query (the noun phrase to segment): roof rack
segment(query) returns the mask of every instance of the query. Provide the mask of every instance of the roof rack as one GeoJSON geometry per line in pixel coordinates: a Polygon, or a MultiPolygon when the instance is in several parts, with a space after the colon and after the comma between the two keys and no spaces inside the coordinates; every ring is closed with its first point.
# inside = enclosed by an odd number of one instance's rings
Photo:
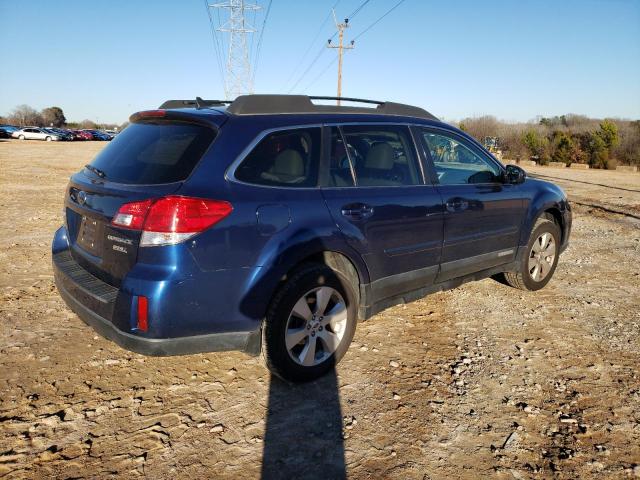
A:
{"type": "Polygon", "coordinates": [[[238,96],[234,101],[224,100],[204,100],[199,97],[194,100],[168,100],[161,105],[160,109],[191,108],[204,108],[214,106],[223,106],[228,105],[226,112],[236,115],[275,114],[298,113],[335,113],[340,114],[359,113],[418,117],[433,120],[439,120],[435,116],[420,107],[392,102],[345,97],[292,95],[253,94],[238,96]],[[314,104],[311,100],[332,100],[376,105],[375,108],[359,106],[343,106],[314,104]]]}
{"type": "Polygon", "coordinates": [[[336,113],[340,114],[351,113],[362,113],[419,117],[434,120],[438,120],[435,116],[423,109],[415,106],[391,102],[344,97],[318,96],[292,95],[246,95],[240,96],[227,108],[227,112],[238,115],[292,113],[336,113]],[[311,100],[334,100],[377,105],[375,108],[355,106],[317,105],[311,100]]]}

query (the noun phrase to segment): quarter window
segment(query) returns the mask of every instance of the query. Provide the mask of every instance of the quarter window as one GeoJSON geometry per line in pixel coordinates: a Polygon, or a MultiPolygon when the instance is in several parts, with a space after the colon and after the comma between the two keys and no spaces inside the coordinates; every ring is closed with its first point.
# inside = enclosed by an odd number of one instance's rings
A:
{"type": "Polygon", "coordinates": [[[421,184],[420,172],[414,152],[408,127],[398,126],[359,126],[343,126],[342,130],[350,160],[353,166],[358,186],[392,186],[415,185],[421,184]]]}
{"type": "Polygon", "coordinates": [[[457,140],[448,136],[427,131],[422,131],[423,138],[432,158],[438,179],[440,184],[447,185],[489,183],[499,182],[501,171],[496,164],[474,152],[471,148],[457,140]]]}
{"type": "Polygon", "coordinates": [[[320,127],[273,132],[265,137],[249,154],[235,171],[235,178],[240,181],[260,185],[294,187],[311,187],[317,184],[321,139],[320,127]]]}

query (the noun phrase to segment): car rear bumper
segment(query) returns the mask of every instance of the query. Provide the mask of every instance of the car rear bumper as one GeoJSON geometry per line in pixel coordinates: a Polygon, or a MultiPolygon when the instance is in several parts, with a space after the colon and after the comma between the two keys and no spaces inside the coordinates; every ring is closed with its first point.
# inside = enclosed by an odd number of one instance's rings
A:
{"type": "Polygon", "coordinates": [[[72,257],[69,249],[53,252],[53,265],[55,284],[61,296],[68,306],[87,324],[101,335],[128,350],[150,356],[166,356],[221,351],[240,350],[252,355],[259,355],[261,343],[261,331],[259,327],[251,330],[238,332],[221,332],[184,336],[169,336],[165,338],[155,338],[149,335],[137,334],[137,330],[126,331],[117,326],[124,322],[114,322],[123,313],[131,310],[131,297],[127,293],[100,280],[81,267],[72,257]]]}
{"type": "Polygon", "coordinates": [[[63,283],[58,280],[60,275],[56,274],[56,285],[61,296],[69,307],[88,325],[92,327],[96,332],[127,350],[150,356],[166,356],[192,354],[207,352],[240,350],[253,355],[259,354],[260,348],[260,331],[252,332],[229,332],[185,337],[161,339],[141,337],[118,329],[110,322],[85,306],[66,290],[63,283]]]}

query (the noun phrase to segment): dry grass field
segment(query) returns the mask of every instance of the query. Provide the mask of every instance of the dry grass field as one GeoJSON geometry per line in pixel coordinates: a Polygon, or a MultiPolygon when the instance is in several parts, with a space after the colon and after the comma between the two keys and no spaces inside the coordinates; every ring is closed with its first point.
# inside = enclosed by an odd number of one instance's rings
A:
{"type": "Polygon", "coordinates": [[[90,160],[104,143],[57,143],[5,141],[0,144],[0,478],[218,478],[241,479],[268,478],[438,479],[447,478],[640,478],[640,174],[534,168],[532,174],[556,177],[575,204],[571,247],[562,255],[554,280],[542,291],[528,294],[488,279],[390,309],[359,325],[352,346],[335,373],[311,384],[292,386],[271,378],[258,359],[234,352],[154,359],[131,353],[98,336],[64,305],[53,284],[49,241],[61,221],[62,200],[68,176],[90,160]]]}

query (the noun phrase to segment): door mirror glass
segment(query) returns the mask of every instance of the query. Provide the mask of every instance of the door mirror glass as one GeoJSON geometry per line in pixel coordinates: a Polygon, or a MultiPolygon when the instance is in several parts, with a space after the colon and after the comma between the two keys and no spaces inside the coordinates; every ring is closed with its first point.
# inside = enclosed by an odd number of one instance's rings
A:
{"type": "Polygon", "coordinates": [[[524,182],[526,178],[526,174],[525,170],[520,167],[515,165],[510,164],[506,166],[505,177],[505,183],[514,184],[520,184],[524,182]]]}

